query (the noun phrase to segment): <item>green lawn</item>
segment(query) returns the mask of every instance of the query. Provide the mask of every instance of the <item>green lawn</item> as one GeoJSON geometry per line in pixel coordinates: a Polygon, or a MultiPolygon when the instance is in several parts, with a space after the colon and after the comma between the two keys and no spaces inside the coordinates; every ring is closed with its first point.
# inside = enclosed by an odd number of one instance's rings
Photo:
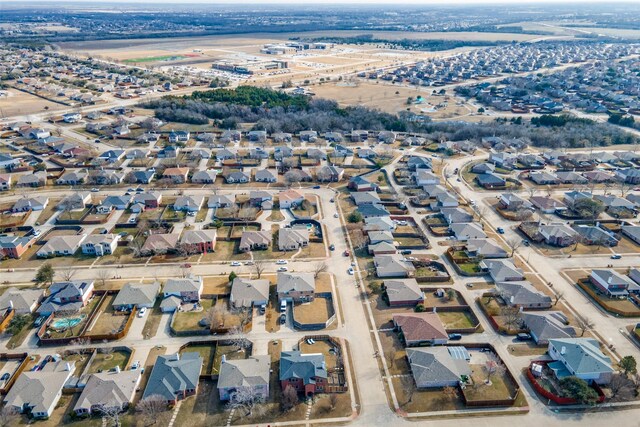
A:
{"type": "Polygon", "coordinates": [[[456,329],[471,328],[475,327],[477,323],[474,320],[469,312],[462,311],[460,312],[439,312],[437,313],[446,329],[456,329]]]}
{"type": "Polygon", "coordinates": [[[179,311],[174,314],[173,325],[174,330],[179,331],[190,331],[203,329],[203,327],[199,325],[200,320],[202,320],[207,310],[212,307],[214,300],[210,299],[202,299],[200,303],[201,303],[203,309],[201,311],[193,312],[181,312],[179,311]]]}
{"type": "Polygon", "coordinates": [[[211,375],[212,371],[213,362],[215,349],[216,345],[190,345],[181,350],[181,353],[192,352],[198,352],[203,359],[202,366],[202,374],[211,375]]]}
{"type": "Polygon", "coordinates": [[[103,371],[107,371],[113,369],[117,366],[119,366],[121,370],[124,370],[131,355],[132,354],[126,351],[119,350],[113,352],[109,354],[103,353],[98,352],[96,355],[89,368],[89,373],[95,373],[103,371]]]}

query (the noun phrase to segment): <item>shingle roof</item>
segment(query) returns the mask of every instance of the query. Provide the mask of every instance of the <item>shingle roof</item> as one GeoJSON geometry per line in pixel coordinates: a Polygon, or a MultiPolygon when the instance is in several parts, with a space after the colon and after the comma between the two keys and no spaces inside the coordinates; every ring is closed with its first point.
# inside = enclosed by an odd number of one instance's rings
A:
{"type": "Polygon", "coordinates": [[[614,371],[611,365],[611,359],[603,354],[599,347],[598,341],[592,338],[568,338],[564,339],[549,339],[549,345],[554,347],[560,354],[564,348],[563,358],[565,359],[565,365],[573,372],[578,375],[592,373],[606,373],[614,371]]]}
{"type": "Polygon", "coordinates": [[[315,377],[323,378],[327,378],[327,374],[324,356],[321,354],[301,354],[300,351],[282,351],[280,361],[280,380],[293,379],[301,379],[305,385],[315,383],[315,377]]]}
{"type": "Polygon", "coordinates": [[[451,355],[447,347],[433,347],[431,348],[407,348],[406,353],[411,367],[411,371],[417,385],[433,383],[442,383],[460,381],[463,375],[470,376],[471,370],[466,360],[460,359],[454,359],[451,355]]]}
{"type": "Polygon", "coordinates": [[[106,372],[92,374],[86,384],[73,410],[84,409],[90,410],[94,407],[117,408],[121,408],[124,404],[131,403],[134,394],[140,380],[141,374],[139,369],[134,371],[106,372]]]}
{"type": "Polygon", "coordinates": [[[231,299],[235,307],[251,307],[255,301],[268,301],[269,297],[269,288],[270,284],[269,280],[263,279],[252,280],[238,277],[233,280],[231,288],[231,299]]]}
{"type": "Polygon", "coordinates": [[[186,352],[181,354],[167,355],[159,355],[153,368],[143,395],[143,399],[155,395],[161,396],[167,400],[176,400],[176,392],[191,389],[196,389],[198,385],[203,359],[198,352],[186,352]]]}
{"type": "Polygon", "coordinates": [[[315,291],[315,281],[313,273],[297,273],[279,272],[277,278],[277,294],[289,292],[311,292],[315,291]]]}
{"type": "Polygon", "coordinates": [[[393,314],[393,322],[401,329],[406,341],[420,341],[445,340],[449,337],[437,313],[429,312],[423,312],[421,313],[415,313],[393,314]]]}
{"type": "Polygon", "coordinates": [[[128,305],[153,305],[157,297],[160,290],[160,282],[154,282],[153,284],[133,283],[126,283],[118,293],[112,303],[113,306],[128,305]]]}
{"type": "Polygon", "coordinates": [[[217,388],[243,387],[252,387],[258,385],[268,385],[271,365],[269,356],[264,355],[250,357],[246,359],[232,360],[225,360],[220,366],[217,388]]]}

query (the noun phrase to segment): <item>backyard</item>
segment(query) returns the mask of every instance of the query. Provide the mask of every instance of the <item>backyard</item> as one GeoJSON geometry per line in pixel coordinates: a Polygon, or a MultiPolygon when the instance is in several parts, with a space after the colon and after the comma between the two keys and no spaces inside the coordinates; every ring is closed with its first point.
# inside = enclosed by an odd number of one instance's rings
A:
{"type": "Polygon", "coordinates": [[[315,324],[324,323],[335,313],[332,304],[332,300],[325,298],[317,297],[312,301],[307,303],[295,304],[294,307],[294,317],[296,321],[302,324],[315,324]]]}
{"type": "Polygon", "coordinates": [[[98,351],[90,365],[87,373],[95,373],[109,371],[117,367],[124,371],[128,363],[131,353],[125,350],[116,350],[108,349],[105,351],[98,351]]]}
{"type": "Polygon", "coordinates": [[[91,315],[97,308],[100,298],[95,296],[88,301],[88,302],[78,313],[64,312],[58,312],[46,330],[45,335],[48,338],[62,338],[76,336],[82,331],[91,315]]]}
{"type": "Polygon", "coordinates": [[[112,304],[116,296],[117,295],[110,295],[105,298],[99,309],[100,311],[92,325],[90,330],[87,331],[87,335],[96,335],[113,334],[121,331],[124,327],[129,317],[129,314],[119,313],[114,310],[112,304]]]}

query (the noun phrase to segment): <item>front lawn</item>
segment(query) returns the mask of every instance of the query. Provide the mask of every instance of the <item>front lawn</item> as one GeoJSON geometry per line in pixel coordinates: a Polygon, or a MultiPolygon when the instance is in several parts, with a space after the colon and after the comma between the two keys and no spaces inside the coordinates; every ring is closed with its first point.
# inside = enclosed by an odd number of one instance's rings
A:
{"type": "Polygon", "coordinates": [[[89,368],[88,373],[95,373],[107,371],[114,369],[117,365],[122,370],[124,370],[131,355],[128,351],[118,350],[119,351],[107,352],[102,352],[98,351],[89,368]]]}

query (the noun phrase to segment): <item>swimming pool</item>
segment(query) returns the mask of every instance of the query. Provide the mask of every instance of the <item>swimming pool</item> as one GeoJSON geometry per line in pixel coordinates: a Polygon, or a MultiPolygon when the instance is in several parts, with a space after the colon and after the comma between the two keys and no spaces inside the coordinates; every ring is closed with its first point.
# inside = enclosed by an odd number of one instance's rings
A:
{"type": "Polygon", "coordinates": [[[49,325],[53,328],[71,328],[82,322],[85,316],[81,315],[77,317],[65,318],[56,319],[49,325]]]}

